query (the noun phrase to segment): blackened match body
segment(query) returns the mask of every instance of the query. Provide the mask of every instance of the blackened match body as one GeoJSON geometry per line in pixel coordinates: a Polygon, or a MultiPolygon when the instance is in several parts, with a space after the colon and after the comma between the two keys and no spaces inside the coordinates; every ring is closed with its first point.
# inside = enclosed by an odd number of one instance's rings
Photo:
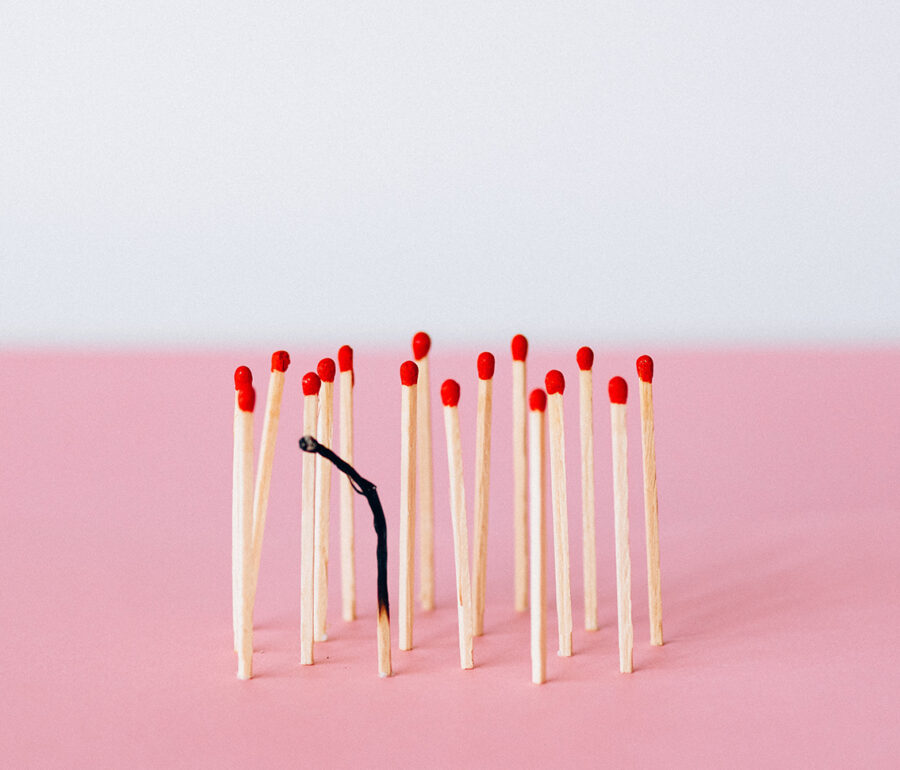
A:
{"type": "Polygon", "coordinates": [[[380,676],[389,676],[391,672],[390,645],[390,617],[387,572],[387,531],[385,515],[378,495],[376,485],[362,477],[352,466],[310,435],[300,438],[299,447],[305,452],[317,454],[334,465],[349,478],[351,485],[356,492],[366,497],[373,514],[373,523],[377,538],[376,550],[377,568],[378,635],[378,650],[379,672],[380,676]]]}

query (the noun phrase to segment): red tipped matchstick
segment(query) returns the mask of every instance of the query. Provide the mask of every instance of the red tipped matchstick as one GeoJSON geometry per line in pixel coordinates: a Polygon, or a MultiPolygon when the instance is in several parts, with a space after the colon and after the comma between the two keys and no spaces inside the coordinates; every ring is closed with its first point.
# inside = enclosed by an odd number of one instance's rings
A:
{"type": "Polygon", "coordinates": [[[513,462],[514,489],[513,494],[514,550],[514,606],[516,611],[523,612],[528,608],[528,460],[526,425],[527,402],[526,397],[526,358],[528,350],[528,342],[524,335],[518,334],[512,338],[511,345],[512,362],[513,462]]]}
{"type": "Polygon", "coordinates": [[[255,389],[244,380],[237,392],[238,415],[235,434],[236,452],[239,458],[239,476],[238,480],[239,498],[239,540],[240,570],[238,579],[240,600],[239,612],[238,677],[242,679],[252,678],[253,633],[251,588],[252,568],[253,508],[253,411],[255,404],[255,389]]]}
{"type": "Polygon", "coordinates": [[[460,390],[459,384],[453,380],[446,380],[441,386],[441,396],[444,407],[444,415],[450,483],[450,491],[457,587],[456,593],[458,614],[460,661],[462,669],[473,669],[472,596],[469,568],[468,538],[462,460],[462,453],[458,409],[460,390]]]}
{"type": "Polygon", "coordinates": [[[572,620],[567,500],[563,403],[563,395],[565,388],[565,380],[560,370],[550,370],[545,377],[545,386],[548,396],[551,480],[554,541],[556,597],[558,622],[559,656],[572,656],[572,620]]]}
{"type": "MultiPolygon", "coordinates": [[[[311,666],[314,662],[315,552],[315,535],[316,459],[318,455],[303,452],[302,463],[301,543],[301,664],[311,666]]],[[[315,372],[309,372],[302,377],[303,405],[303,435],[315,435],[318,407],[318,397],[321,387],[321,380],[315,372]]]]}
{"type": "Polygon", "coordinates": [[[239,651],[240,639],[239,615],[241,598],[239,584],[241,567],[240,532],[240,488],[241,458],[239,454],[238,439],[238,421],[239,415],[238,396],[241,389],[252,384],[252,372],[247,366],[240,366],[235,369],[234,376],[234,383],[235,393],[234,397],[233,420],[234,447],[233,454],[233,498],[232,521],[232,578],[233,614],[233,642],[235,651],[239,651]]]}
{"type": "Polygon", "coordinates": [[[416,443],[417,455],[418,498],[420,578],[419,596],[422,609],[428,611],[434,609],[435,590],[434,586],[433,479],[432,435],[430,397],[429,353],[431,346],[431,339],[427,333],[419,331],[412,339],[413,354],[418,366],[416,443]]]}
{"type": "Polygon", "coordinates": [[[617,607],[620,667],[621,673],[630,673],[633,669],[633,631],[631,601],[631,570],[629,544],[627,453],[626,413],[627,391],[627,382],[622,377],[614,377],[609,381],[608,390],[610,399],[615,529],[617,583],[617,607]]]}
{"type": "Polygon", "coordinates": [[[650,356],[644,355],[637,359],[636,366],[639,379],[641,422],[646,544],[648,572],[648,590],[651,644],[656,646],[663,645],[661,590],[659,531],[654,425],[652,385],[654,370],[654,362],[650,356]]]}
{"type": "Polygon", "coordinates": [[[486,587],[486,573],[490,471],[492,392],[492,380],[495,368],[495,357],[489,352],[482,352],[477,358],[478,390],[477,398],[475,494],[474,548],[473,563],[473,600],[474,604],[473,631],[474,635],[479,636],[483,634],[486,587]]]}
{"type": "Polygon", "coordinates": [[[596,546],[595,521],[594,478],[592,379],[592,368],[594,360],[594,351],[585,345],[577,351],[576,356],[579,372],[580,437],[581,441],[583,570],[584,592],[585,629],[591,631],[598,629],[597,603],[596,546]]]}
{"type": "Polygon", "coordinates": [[[400,593],[399,646],[401,650],[411,650],[413,646],[414,569],[416,466],[416,423],[418,367],[413,361],[405,361],[400,368],[401,392],[401,462],[400,495],[399,582],[400,593]]]}
{"type": "MultiPolygon", "coordinates": [[[[315,472],[315,519],[316,525],[314,589],[315,593],[314,625],[316,641],[327,641],[328,562],[330,525],[330,511],[331,463],[317,454],[315,472]]],[[[321,383],[319,396],[318,417],[315,439],[330,449],[333,445],[333,392],[336,367],[333,359],[327,357],[320,360],[317,366],[317,373],[321,383]]]]}
{"type": "MultiPolygon", "coordinates": [[[[341,582],[342,596],[342,619],[348,623],[356,618],[355,552],[354,523],[355,494],[347,474],[342,474],[339,483],[340,495],[341,582]]],[[[353,365],[353,349],[348,345],[343,345],[338,352],[338,361],[340,389],[339,411],[340,417],[340,454],[349,464],[353,465],[353,391],[355,380],[353,365]]]]}
{"type": "Polygon", "coordinates": [[[546,679],[545,564],[545,464],[544,415],[547,405],[547,396],[542,389],[534,389],[529,396],[529,488],[530,578],[530,600],[532,683],[542,684],[546,679]]]}

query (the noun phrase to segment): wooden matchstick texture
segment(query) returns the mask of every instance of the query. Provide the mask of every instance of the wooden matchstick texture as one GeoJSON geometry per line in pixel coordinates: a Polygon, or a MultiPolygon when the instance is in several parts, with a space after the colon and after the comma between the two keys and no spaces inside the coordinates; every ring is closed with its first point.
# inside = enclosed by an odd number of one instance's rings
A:
{"type": "Polygon", "coordinates": [[[545,466],[544,415],[542,411],[532,410],[529,416],[529,483],[530,577],[530,607],[532,682],[539,685],[546,680],[546,614],[545,561],[546,554],[545,537],[545,466]]]}
{"type": "Polygon", "coordinates": [[[588,370],[580,370],[580,433],[581,443],[583,562],[585,629],[589,631],[597,630],[598,626],[595,514],[594,478],[593,421],[592,386],[592,372],[588,370]]]}
{"type": "Polygon", "coordinates": [[[554,556],[559,645],[558,654],[564,656],[572,656],[572,615],[569,556],[567,501],[563,413],[563,396],[559,393],[548,395],[551,478],[554,539],[554,556]]]}
{"type": "Polygon", "coordinates": [[[417,385],[401,385],[401,430],[400,505],[399,580],[400,597],[399,632],[399,646],[401,650],[412,650],[413,644],[414,574],[416,507],[415,509],[416,481],[416,435],[417,385]]]}
{"type": "Polygon", "coordinates": [[[627,452],[626,417],[626,405],[612,403],[611,408],[613,480],[614,502],[616,570],[617,580],[617,606],[620,672],[629,674],[633,669],[633,633],[631,599],[631,571],[629,545],[627,452]]]}
{"type": "Polygon", "coordinates": [[[645,519],[648,578],[649,610],[651,644],[658,646],[663,645],[659,533],[654,427],[654,415],[652,395],[652,383],[641,380],[640,385],[640,393],[645,519]]]}
{"type": "Polygon", "coordinates": [[[238,440],[240,447],[240,472],[239,476],[240,496],[241,566],[240,581],[240,634],[238,654],[238,677],[242,679],[252,678],[253,632],[251,588],[252,560],[253,504],[253,413],[238,409],[238,440]]]}
{"type": "Polygon", "coordinates": [[[276,370],[271,372],[268,389],[254,491],[253,508],[252,561],[251,590],[251,600],[255,604],[268,503],[269,497],[273,464],[285,377],[283,372],[276,370]]]}
{"type": "Polygon", "coordinates": [[[429,365],[427,355],[416,362],[418,366],[417,399],[417,434],[418,524],[420,573],[420,587],[419,596],[422,609],[428,611],[433,610],[435,599],[434,572],[434,533],[433,468],[429,365]]]}
{"type": "Polygon", "coordinates": [[[514,496],[513,518],[514,522],[514,606],[516,611],[524,612],[528,607],[528,495],[526,417],[527,408],[526,393],[526,361],[513,360],[512,365],[513,452],[514,496]]]}
{"type": "Polygon", "coordinates": [[[456,592],[458,613],[460,660],[462,669],[470,669],[474,667],[473,650],[471,585],[470,576],[467,526],[462,459],[462,451],[458,412],[458,408],[444,406],[444,415],[450,483],[450,496],[457,584],[456,592]]]}
{"type": "Polygon", "coordinates": [[[240,485],[240,451],[238,433],[238,392],[235,390],[233,422],[233,500],[232,523],[232,577],[233,599],[233,644],[235,653],[239,650],[240,638],[240,627],[239,623],[240,607],[240,577],[241,567],[240,514],[241,496],[240,485]]]}
{"type": "MultiPolygon", "coordinates": [[[[342,617],[345,622],[353,621],[356,615],[355,555],[354,518],[355,493],[346,474],[341,474],[339,485],[340,491],[341,584],[342,590],[342,617]]],[[[340,372],[339,380],[340,390],[340,456],[351,465],[354,461],[353,456],[353,370],[340,372]]]]}
{"type": "MultiPolygon", "coordinates": [[[[329,551],[331,462],[316,454],[315,513],[316,528],[315,559],[315,602],[314,617],[315,641],[327,641],[328,560],[329,551]]],[[[321,381],[316,439],[329,448],[333,447],[333,382],[321,381]]]]}
{"type": "Polygon", "coordinates": [[[473,590],[474,611],[473,626],[474,635],[479,636],[483,634],[486,585],[488,520],[490,479],[492,380],[478,379],[478,390],[476,440],[475,507],[475,523],[473,567],[474,571],[473,590]]]}
{"type": "MultiPolygon", "coordinates": [[[[301,534],[301,664],[310,665],[314,664],[314,587],[315,539],[315,496],[316,454],[302,452],[301,534]]],[[[318,396],[310,395],[303,398],[303,434],[315,436],[318,405],[318,396]]]]}

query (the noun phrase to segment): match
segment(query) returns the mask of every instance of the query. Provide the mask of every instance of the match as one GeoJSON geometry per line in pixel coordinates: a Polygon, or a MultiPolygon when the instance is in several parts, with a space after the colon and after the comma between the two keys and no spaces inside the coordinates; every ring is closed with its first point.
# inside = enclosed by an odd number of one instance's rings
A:
{"type": "Polygon", "coordinates": [[[428,611],[433,610],[435,605],[434,566],[434,532],[433,465],[430,396],[429,354],[431,343],[429,335],[419,331],[412,339],[412,350],[418,369],[416,428],[418,507],[418,524],[420,575],[420,603],[423,610],[428,611]]]}
{"type": "MultiPolygon", "coordinates": [[[[340,482],[340,516],[342,617],[345,622],[353,621],[356,615],[355,557],[354,524],[354,493],[348,476],[342,475],[340,482]]],[[[340,431],[340,453],[351,466],[353,461],[353,390],[354,386],[353,349],[348,345],[343,345],[338,352],[338,358],[340,393],[339,409],[340,431]]]]}
{"type": "Polygon", "coordinates": [[[582,509],[583,565],[585,629],[594,632],[598,627],[595,515],[594,482],[593,421],[592,388],[592,370],[594,354],[591,348],[584,346],[577,351],[576,359],[579,369],[580,423],[582,484],[582,509]]]}
{"type": "Polygon", "coordinates": [[[547,401],[546,393],[539,388],[531,392],[529,399],[530,412],[529,421],[529,489],[530,575],[530,606],[532,683],[541,684],[546,681],[545,556],[545,463],[544,417],[547,401]]]}
{"type": "Polygon", "coordinates": [[[475,521],[473,569],[473,595],[474,607],[473,632],[475,636],[483,635],[486,586],[488,520],[490,473],[492,390],[492,380],[495,368],[495,358],[490,352],[482,352],[477,359],[478,389],[477,398],[475,493],[475,521]]]}
{"type": "Polygon", "coordinates": [[[517,334],[511,340],[512,366],[512,394],[513,428],[512,442],[514,486],[513,509],[514,533],[514,607],[517,612],[524,612],[528,607],[528,465],[526,426],[526,360],[528,349],[528,341],[523,335],[517,334]]]}
{"type": "Polygon", "coordinates": [[[399,557],[399,585],[400,593],[399,648],[404,651],[411,650],[413,645],[414,575],[414,556],[416,513],[416,422],[418,366],[412,361],[406,361],[400,366],[401,397],[400,526],[399,557]]]}
{"type": "MultiPolygon", "coordinates": [[[[315,594],[314,624],[315,642],[327,641],[328,564],[329,552],[331,464],[317,456],[315,470],[315,525],[316,525],[314,590],[315,594]]],[[[333,394],[336,363],[330,358],[322,358],[316,367],[321,383],[319,399],[316,439],[329,447],[333,442],[333,394]]]]}
{"type": "Polygon", "coordinates": [[[253,412],[255,402],[255,392],[252,385],[244,385],[237,393],[238,415],[236,436],[237,452],[240,458],[239,483],[240,501],[239,505],[241,566],[239,580],[240,605],[239,615],[238,678],[246,680],[252,678],[253,634],[251,587],[253,519],[253,412]]]}
{"type": "MultiPolygon", "coordinates": [[[[301,521],[301,644],[300,658],[303,665],[313,665],[314,661],[315,543],[316,455],[304,454],[302,461],[301,521]]],[[[303,401],[303,433],[307,436],[315,435],[321,380],[315,372],[308,372],[302,379],[303,401]]]]}

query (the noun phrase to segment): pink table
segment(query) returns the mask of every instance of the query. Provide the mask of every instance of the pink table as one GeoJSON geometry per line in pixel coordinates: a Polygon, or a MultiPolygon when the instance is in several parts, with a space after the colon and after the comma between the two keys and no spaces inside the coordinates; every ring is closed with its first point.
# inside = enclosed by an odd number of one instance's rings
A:
{"type": "MultiPolygon", "coordinates": [[[[0,763],[5,766],[220,767],[336,766],[895,767],[900,763],[900,558],[900,404],[900,352],[648,352],[654,353],[666,646],[649,647],[637,410],[629,407],[635,674],[618,674],[606,379],[621,372],[634,387],[633,352],[598,353],[595,370],[600,631],[585,633],[582,613],[580,493],[575,352],[530,357],[530,382],[540,385],[547,368],[560,367],[568,376],[567,427],[575,657],[556,658],[554,608],[548,616],[548,684],[530,684],[528,620],[512,611],[509,361],[506,346],[497,350],[486,636],[476,640],[474,672],[459,670],[443,426],[437,406],[434,415],[438,610],[415,618],[415,650],[393,652],[394,678],[376,677],[374,535],[363,499],[357,501],[358,622],[340,621],[338,539],[332,535],[330,640],[316,646],[317,666],[299,667],[299,379],[326,351],[292,352],[274,472],[256,615],[255,679],[238,682],[231,644],[230,513],[232,370],[240,362],[253,367],[264,400],[269,350],[215,355],[4,353],[2,357],[0,604],[3,634],[0,763]]],[[[388,516],[392,602],[396,616],[399,458],[399,365],[405,351],[374,355],[357,348],[357,467],[378,484],[388,516]]],[[[470,518],[474,443],[475,355],[443,355],[436,347],[432,361],[434,390],[447,375],[459,379],[470,518]]]]}

